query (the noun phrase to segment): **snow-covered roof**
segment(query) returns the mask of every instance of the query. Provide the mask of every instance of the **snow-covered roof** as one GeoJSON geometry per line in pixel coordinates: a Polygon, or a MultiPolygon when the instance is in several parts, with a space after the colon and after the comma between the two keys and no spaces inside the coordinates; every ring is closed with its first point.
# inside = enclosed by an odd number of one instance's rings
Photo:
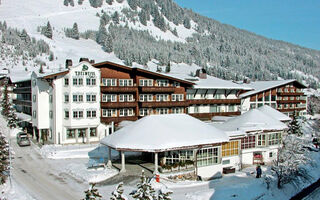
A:
{"type": "Polygon", "coordinates": [[[240,95],[241,98],[253,95],[254,94],[262,92],[266,90],[267,90],[284,85],[289,84],[287,83],[297,82],[301,85],[305,87],[306,87],[305,85],[301,83],[294,79],[289,79],[291,80],[284,80],[266,81],[257,81],[246,84],[244,84],[255,90],[249,91],[240,95]]]}
{"type": "Polygon", "coordinates": [[[228,142],[228,136],[222,131],[208,124],[186,114],[168,114],[166,115],[151,115],[142,118],[104,138],[100,142],[101,144],[109,146],[117,150],[130,151],[158,152],[181,149],[197,148],[205,145],[209,145],[217,143],[228,142]]]}
{"type": "Polygon", "coordinates": [[[233,116],[213,116],[211,119],[212,122],[225,122],[235,117],[233,116]]]}
{"type": "Polygon", "coordinates": [[[253,109],[239,116],[233,118],[224,123],[220,124],[210,124],[226,132],[228,136],[233,136],[243,134],[245,134],[249,132],[259,131],[274,130],[283,130],[288,128],[285,124],[274,118],[264,113],[257,109],[253,109]]]}
{"type": "Polygon", "coordinates": [[[196,89],[234,89],[247,90],[251,90],[253,89],[249,86],[241,84],[234,83],[234,82],[229,80],[225,80],[215,77],[209,75],[208,74],[206,79],[204,79],[196,78],[199,80],[193,82],[197,84],[193,86],[196,89]]]}
{"type": "Polygon", "coordinates": [[[14,72],[16,73],[12,74],[10,72],[9,77],[12,83],[16,83],[21,82],[29,81],[31,80],[31,76],[32,72],[28,72],[24,71],[25,72],[18,73],[14,72]]]}
{"type": "Polygon", "coordinates": [[[267,105],[262,106],[257,109],[261,111],[264,113],[280,121],[284,121],[283,122],[287,121],[291,121],[291,118],[290,117],[275,109],[267,105]]]}
{"type": "Polygon", "coordinates": [[[19,121],[21,121],[30,122],[32,118],[31,115],[30,115],[23,113],[15,112],[17,113],[15,113],[19,121]]]}

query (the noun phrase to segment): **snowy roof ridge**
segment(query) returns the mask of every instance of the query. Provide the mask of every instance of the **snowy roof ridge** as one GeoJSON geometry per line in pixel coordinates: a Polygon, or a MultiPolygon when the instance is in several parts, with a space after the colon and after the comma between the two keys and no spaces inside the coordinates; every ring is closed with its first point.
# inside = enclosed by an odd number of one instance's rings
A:
{"type": "Polygon", "coordinates": [[[209,75],[208,74],[206,79],[202,79],[197,77],[197,81],[195,81],[196,85],[194,85],[194,88],[197,89],[237,89],[248,90],[252,90],[254,89],[248,86],[236,83],[235,83],[231,80],[226,80],[222,79],[209,75]]]}
{"type": "Polygon", "coordinates": [[[157,152],[172,150],[196,148],[205,145],[210,145],[216,143],[228,142],[228,136],[222,131],[206,123],[186,114],[167,114],[165,115],[150,115],[136,121],[129,125],[124,127],[112,134],[102,139],[99,143],[109,146],[118,150],[136,151],[157,152]]]}
{"type": "Polygon", "coordinates": [[[289,128],[285,124],[278,120],[268,115],[257,109],[253,109],[239,116],[233,118],[221,124],[212,124],[212,125],[225,131],[229,136],[238,135],[239,135],[239,133],[245,134],[249,132],[257,131],[274,130],[283,130],[289,128]]]}
{"type": "Polygon", "coordinates": [[[284,85],[289,83],[296,82],[297,82],[303,86],[306,87],[306,86],[295,79],[291,79],[287,80],[283,80],[265,81],[258,81],[252,82],[247,84],[248,86],[254,89],[255,90],[249,91],[240,95],[241,98],[249,96],[263,91],[284,85]]]}
{"type": "Polygon", "coordinates": [[[273,108],[268,105],[265,105],[260,107],[257,109],[268,115],[280,121],[290,121],[291,119],[290,117],[277,110],[273,108]]]}

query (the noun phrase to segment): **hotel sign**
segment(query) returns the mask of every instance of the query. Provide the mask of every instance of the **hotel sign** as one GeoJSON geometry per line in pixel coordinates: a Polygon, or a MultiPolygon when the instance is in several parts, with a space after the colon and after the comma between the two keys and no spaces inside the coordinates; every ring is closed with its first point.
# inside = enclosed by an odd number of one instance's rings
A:
{"type": "Polygon", "coordinates": [[[82,67],[82,71],[75,71],[76,76],[87,76],[89,78],[94,78],[95,76],[95,72],[92,72],[86,71],[90,68],[86,65],[83,65],[82,67]]]}

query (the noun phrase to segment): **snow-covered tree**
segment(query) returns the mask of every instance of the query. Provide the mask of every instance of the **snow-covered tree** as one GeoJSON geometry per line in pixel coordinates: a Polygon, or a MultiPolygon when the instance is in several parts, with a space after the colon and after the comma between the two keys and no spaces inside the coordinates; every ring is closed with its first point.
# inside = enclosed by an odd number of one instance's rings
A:
{"type": "Polygon", "coordinates": [[[7,178],[9,167],[9,146],[7,142],[5,137],[0,132],[0,184],[6,183],[5,182],[7,178]]]}
{"type": "Polygon", "coordinates": [[[185,18],[183,22],[183,24],[185,28],[190,29],[191,27],[190,19],[189,18],[185,18]]]}
{"type": "Polygon", "coordinates": [[[132,193],[130,194],[134,199],[141,200],[156,200],[155,190],[154,190],[149,182],[148,178],[145,175],[143,170],[142,169],[142,174],[140,178],[140,182],[137,185],[137,190],[132,191],[132,193]]]}
{"type": "Polygon", "coordinates": [[[74,23],[73,25],[71,38],[78,40],[79,38],[79,34],[78,27],[77,23],[74,23]]]}
{"type": "Polygon", "coordinates": [[[111,35],[109,34],[107,34],[107,36],[103,45],[104,46],[104,50],[109,53],[111,53],[113,50],[113,40],[111,35]]]}
{"type": "Polygon", "coordinates": [[[98,191],[98,189],[94,188],[95,186],[95,184],[91,184],[90,188],[86,191],[85,192],[85,198],[81,200],[101,200],[101,196],[102,197],[98,191]]]}
{"type": "Polygon", "coordinates": [[[111,195],[110,200],[127,200],[127,197],[122,193],[124,192],[123,187],[123,182],[120,182],[117,186],[115,191],[112,192],[112,197],[111,195]]]}
{"type": "Polygon", "coordinates": [[[120,19],[119,18],[119,14],[117,11],[113,13],[115,14],[112,15],[112,19],[115,24],[119,24],[120,19]]]}
{"type": "Polygon", "coordinates": [[[170,200],[173,199],[169,196],[172,194],[172,191],[165,189],[160,189],[158,192],[158,200],[170,200]]]}
{"type": "Polygon", "coordinates": [[[299,121],[298,122],[296,112],[293,113],[293,117],[292,119],[288,125],[289,128],[288,133],[289,134],[293,134],[299,136],[301,136],[302,135],[301,128],[299,121]]]}
{"type": "Polygon", "coordinates": [[[7,118],[9,116],[10,112],[10,103],[8,91],[8,80],[7,78],[4,82],[3,96],[1,104],[2,108],[2,111],[1,112],[3,116],[7,118]]]}
{"type": "Polygon", "coordinates": [[[17,126],[18,119],[15,113],[15,111],[11,105],[10,103],[10,108],[9,113],[7,118],[8,122],[7,126],[10,128],[16,128],[17,126]]]}
{"type": "Polygon", "coordinates": [[[107,32],[105,26],[102,22],[101,20],[100,22],[99,31],[97,33],[96,40],[98,44],[103,45],[105,44],[107,36],[107,32]]]}
{"type": "Polygon", "coordinates": [[[308,179],[308,175],[306,171],[301,165],[307,164],[311,160],[309,157],[305,147],[307,142],[303,139],[299,138],[295,135],[288,135],[284,137],[282,146],[279,149],[278,155],[277,159],[273,161],[273,166],[272,164],[271,169],[275,174],[277,178],[277,187],[280,188],[285,184],[297,180],[304,179],[308,179]]]}
{"type": "Polygon", "coordinates": [[[113,0],[106,0],[106,4],[107,3],[110,5],[112,5],[113,0]]]}
{"type": "Polygon", "coordinates": [[[46,26],[43,28],[42,33],[43,34],[48,38],[52,39],[52,29],[49,21],[48,21],[46,26]]]}
{"type": "Polygon", "coordinates": [[[95,8],[101,7],[103,3],[103,0],[89,0],[91,6],[95,8]]]}

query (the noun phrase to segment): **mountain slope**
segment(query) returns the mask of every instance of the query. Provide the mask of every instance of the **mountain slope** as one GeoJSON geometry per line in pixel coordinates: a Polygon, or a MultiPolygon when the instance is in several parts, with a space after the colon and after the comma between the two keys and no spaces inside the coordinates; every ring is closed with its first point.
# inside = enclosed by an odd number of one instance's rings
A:
{"type": "MultiPolygon", "coordinates": [[[[109,60],[130,65],[135,65],[153,70],[164,71],[166,65],[171,65],[171,73],[175,72],[176,63],[185,63],[189,66],[193,63],[198,66],[207,68],[209,73],[222,78],[240,80],[245,77],[249,77],[253,79],[266,80],[282,78],[296,78],[306,81],[314,87],[320,80],[320,52],[284,42],[273,40],[227,25],[222,24],[212,19],[198,15],[190,10],[181,8],[170,0],[53,0],[30,0],[26,1],[12,0],[2,0],[0,7],[0,18],[6,21],[9,26],[26,29],[30,36],[44,40],[50,45],[50,49],[58,59],[46,63],[50,69],[57,68],[64,63],[66,58],[72,58],[75,62],[81,57],[88,57],[97,61],[109,60]],[[65,37],[65,28],[71,28],[76,21],[78,26],[81,38],[77,40],[65,37]],[[53,39],[48,39],[39,32],[39,26],[44,26],[49,20],[53,28],[53,39]]],[[[184,73],[188,74],[196,68],[186,67],[184,73]]],[[[178,71],[183,74],[181,66],[178,71]]]]}

